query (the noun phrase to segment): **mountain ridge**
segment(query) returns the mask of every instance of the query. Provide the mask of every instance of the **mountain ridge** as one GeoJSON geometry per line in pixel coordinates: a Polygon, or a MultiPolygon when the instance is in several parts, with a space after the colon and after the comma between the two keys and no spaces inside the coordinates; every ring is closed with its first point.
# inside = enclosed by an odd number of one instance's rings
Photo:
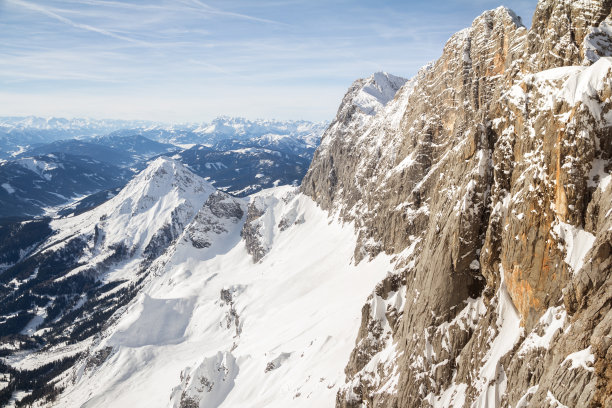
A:
{"type": "MultiPolygon", "coordinates": [[[[75,328],[63,321],[58,328],[77,335],[74,343],[57,342],[40,352],[6,350],[8,364],[25,370],[70,354],[72,361],[44,383],[60,390],[55,406],[151,405],[164,400],[172,407],[299,406],[376,407],[474,407],[607,406],[612,404],[610,357],[612,350],[612,109],[612,60],[605,45],[612,4],[607,0],[540,0],[530,30],[505,6],[485,12],[447,42],[441,57],[406,82],[375,74],[351,84],[325,134],[300,187],[282,186],[261,191],[243,200],[221,193],[173,160],[158,159],[122,193],[95,210],[50,223],[57,230],[65,230],[0,276],[5,294],[49,272],[36,257],[54,242],[78,254],[70,269],[91,273],[91,248],[105,248],[110,263],[99,257],[101,269],[114,278],[100,287],[83,278],[88,287],[84,304],[70,291],[77,318],[75,328]],[[179,178],[207,187],[190,208],[176,212],[179,178]],[[365,93],[386,83],[391,91],[362,103],[365,93]],[[125,226],[136,229],[124,247],[116,245],[125,226]],[[85,231],[77,242],[64,239],[74,230],[85,231]],[[83,219],[88,227],[74,227],[83,219]]],[[[16,326],[30,316],[13,315],[2,324],[16,326]]],[[[67,269],[53,274],[55,281],[74,278],[67,269]]],[[[13,341],[26,346],[38,338],[24,335],[13,341]]],[[[50,300],[35,298],[37,312],[50,300]]],[[[65,252],[49,253],[51,261],[67,256],[65,252]]],[[[17,313],[21,304],[6,303],[17,313]]]]}

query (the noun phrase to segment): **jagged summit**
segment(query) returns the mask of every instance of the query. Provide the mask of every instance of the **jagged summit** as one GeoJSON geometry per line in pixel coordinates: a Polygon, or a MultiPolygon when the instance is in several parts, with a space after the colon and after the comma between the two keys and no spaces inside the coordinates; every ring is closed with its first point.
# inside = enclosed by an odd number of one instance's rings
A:
{"type": "Polygon", "coordinates": [[[361,81],[361,87],[355,94],[352,102],[364,113],[368,115],[374,115],[380,111],[388,102],[394,98],[398,90],[406,83],[407,79],[392,75],[385,72],[377,72],[366,79],[361,81]]]}
{"type": "Polygon", "coordinates": [[[522,20],[521,16],[517,15],[515,11],[505,6],[500,6],[496,8],[485,12],[478,18],[476,20],[483,17],[485,18],[500,19],[505,19],[510,18],[516,27],[524,27],[524,24],[522,20]]]}
{"type": "Polygon", "coordinates": [[[331,142],[331,138],[338,134],[349,131],[355,131],[356,128],[362,128],[376,117],[376,116],[386,108],[395,97],[400,89],[405,88],[409,82],[407,79],[389,74],[384,72],[377,72],[366,78],[359,79],[353,82],[351,86],[343,98],[338,110],[335,118],[322,136],[319,150],[324,149],[331,142]]]}
{"type": "Polygon", "coordinates": [[[485,24],[491,29],[496,23],[511,24],[518,28],[525,28],[521,17],[516,14],[513,10],[505,6],[500,6],[494,9],[487,10],[474,19],[470,26],[463,29],[452,35],[448,42],[453,42],[455,39],[468,37],[472,35],[474,30],[478,30],[478,26],[485,24]]]}

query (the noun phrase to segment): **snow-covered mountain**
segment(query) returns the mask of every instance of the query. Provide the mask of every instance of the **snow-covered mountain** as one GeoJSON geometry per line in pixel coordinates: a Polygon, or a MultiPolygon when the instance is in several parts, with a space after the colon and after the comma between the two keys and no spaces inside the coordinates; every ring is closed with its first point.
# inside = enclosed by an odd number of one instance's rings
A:
{"type": "Polygon", "coordinates": [[[380,112],[388,102],[394,98],[397,92],[408,80],[383,72],[378,72],[366,79],[360,80],[353,84],[353,88],[355,88],[355,95],[351,95],[352,105],[364,114],[373,116],[380,112]]]}
{"type": "Polygon", "coordinates": [[[24,130],[48,130],[78,132],[83,136],[101,134],[124,128],[137,128],[154,126],[156,123],[149,121],[136,121],[109,119],[105,119],[101,120],[88,118],[75,118],[71,119],[51,117],[47,118],[29,116],[27,117],[0,117],[0,127],[8,131],[24,130]]]}
{"type": "Polygon", "coordinates": [[[90,349],[91,356],[112,350],[103,362],[68,380],[73,382],[61,403],[76,406],[86,402],[102,406],[107,404],[151,406],[169,400],[169,406],[217,406],[222,403],[228,406],[319,406],[333,400],[338,386],[343,380],[342,370],[359,323],[359,303],[390,266],[386,257],[358,267],[350,264],[355,237],[351,227],[329,222],[327,214],[293,188],[285,187],[258,195],[271,206],[263,208],[272,246],[268,259],[254,265],[239,235],[246,211],[238,224],[223,227],[227,235],[214,238],[209,246],[199,244],[191,238],[195,231],[206,231],[213,213],[202,213],[186,230],[184,237],[152,266],[150,278],[139,295],[119,321],[105,332],[101,340],[90,349]],[[138,375],[130,375],[137,360],[140,367],[138,375]],[[156,324],[159,318],[168,323],[163,325],[156,324]],[[348,290],[349,296],[341,295],[341,290],[348,290]],[[129,389],[140,389],[139,393],[130,393],[129,389]],[[282,387],[265,386],[283,383],[282,387]],[[348,317],[343,310],[352,310],[348,317]]]}
{"type": "MultiPolygon", "coordinates": [[[[343,377],[342,370],[359,323],[359,305],[371,288],[390,269],[388,256],[357,266],[350,264],[355,240],[352,226],[333,221],[310,199],[300,194],[297,188],[287,186],[261,192],[252,199],[262,216],[253,239],[265,239],[269,259],[255,265],[241,236],[245,220],[253,224],[253,210],[247,211],[247,202],[218,191],[176,161],[160,158],[129,183],[118,195],[97,208],[77,216],[52,221],[49,226],[53,232],[38,248],[2,273],[6,318],[0,325],[4,342],[7,363],[23,372],[13,372],[13,379],[29,374],[29,368],[64,358],[78,371],[53,372],[55,386],[70,388],[60,405],[109,404],[150,406],[169,398],[176,407],[193,401],[264,404],[309,406],[332,399],[343,377]],[[37,301],[18,322],[6,312],[19,309],[29,295],[37,301]],[[288,385],[253,398],[260,382],[281,381],[288,385]],[[11,353],[5,346],[30,348],[32,344],[46,344],[44,351],[11,353]],[[305,321],[297,316],[316,305],[319,309],[305,321]],[[334,295],[350,281],[351,296],[334,295]],[[144,368],[139,377],[130,376],[136,361],[144,368]],[[258,381],[236,383],[238,373],[258,381]],[[132,387],[146,392],[138,395],[124,392],[132,387]],[[344,310],[352,310],[353,318],[347,319],[344,310]],[[305,323],[309,327],[308,336],[303,336],[305,323]],[[270,301],[278,307],[270,310],[270,301]],[[325,239],[315,238],[323,232],[325,239]]],[[[18,231],[13,233],[13,239],[21,239],[18,231]]]]}
{"type": "Polygon", "coordinates": [[[107,203],[76,216],[0,226],[1,293],[2,402],[67,407],[294,407],[556,407],[609,406],[612,402],[610,370],[612,350],[612,153],[611,132],[612,58],[607,45],[612,6],[606,1],[540,0],[529,31],[512,11],[502,7],[486,12],[448,41],[441,57],[408,81],[382,73],[353,83],[316,151],[301,187],[280,186],[239,199],[218,190],[176,160],[158,158],[107,203]]]}
{"type": "Polygon", "coordinates": [[[190,236],[204,247],[206,235],[222,235],[221,226],[238,223],[242,215],[243,202],[215,190],[210,184],[190,172],[180,163],[162,157],[153,162],[112,199],[94,209],[79,215],[53,220],[41,220],[34,230],[24,223],[5,232],[5,250],[16,246],[15,241],[21,241],[28,245],[28,249],[20,252],[20,256],[6,259],[0,277],[2,284],[1,295],[3,299],[1,332],[5,343],[19,348],[19,344],[58,346],[63,350],[81,352],[112,315],[120,311],[138,292],[147,276],[148,267],[179,238],[194,219],[201,219],[209,211],[208,226],[215,226],[213,230],[190,231],[190,236]],[[235,213],[227,214],[217,209],[234,206],[235,213]]]}

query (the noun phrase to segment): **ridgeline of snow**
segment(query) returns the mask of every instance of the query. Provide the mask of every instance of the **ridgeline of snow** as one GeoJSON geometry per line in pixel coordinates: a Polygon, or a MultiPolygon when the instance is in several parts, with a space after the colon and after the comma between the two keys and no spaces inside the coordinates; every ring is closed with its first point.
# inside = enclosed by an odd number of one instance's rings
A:
{"type": "Polygon", "coordinates": [[[188,225],[212,193],[216,191],[207,181],[190,172],[182,163],[163,157],[154,161],[115,196],[97,208],[74,217],[52,220],[51,227],[58,232],[43,246],[45,251],[56,250],[65,244],[72,237],[81,236],[90,241],[81,260],[83,266],[72,271],[70,275],[76,274],[94,265],[102,264],[119,253],[122,261],[126,261],[122,268],[115,266],[106,276],[107,281],[125,277],[132,278],[139,262],[148,257],[155,257],[182,232],[183,228],[188,225]]]}

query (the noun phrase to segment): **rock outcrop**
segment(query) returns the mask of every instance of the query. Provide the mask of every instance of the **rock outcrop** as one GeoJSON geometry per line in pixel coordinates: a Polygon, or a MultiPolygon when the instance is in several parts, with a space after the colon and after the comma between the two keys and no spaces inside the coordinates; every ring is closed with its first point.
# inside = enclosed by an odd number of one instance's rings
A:
{"type": "Polygon", "coordinates": [[[283,231],[292,225],[304,222],[303,214],[299,213],[296,202],[292,201],[298,191],[297,187],[288,186],[275,189],[264,190],[252,196],[248,206],[246,220],[241,231],[241,235],[245,242],[246,249],[253,259],[256,264],[270,251],[275,231],[283,231]],[[280,207],[281,211],[279,223],[275,224],[274,215],[269,211],[265,211],[276,206],[280,207]]]}
{"type": "Polygon", "coordinates": [[[359,237],[354,257],[357,262],[382,252],[396,254],[400,267],[376,288],[364,309],[355,349],[346,368],[347,382],[337,395],[338,407],[487,406],[611,406],[612,348],[612,264],[612,182],[612,60],[610,56],[610,1],[540,0],[529,31],[512,11],[502,7],[485,13],[448,41],[439,60],[421,70],[377,110],[362,111],[359,98],[368,80],[357,80],[347,92],[335,120],[326,131],[301,188],[324,208],[355,224],[359,237]]]}

